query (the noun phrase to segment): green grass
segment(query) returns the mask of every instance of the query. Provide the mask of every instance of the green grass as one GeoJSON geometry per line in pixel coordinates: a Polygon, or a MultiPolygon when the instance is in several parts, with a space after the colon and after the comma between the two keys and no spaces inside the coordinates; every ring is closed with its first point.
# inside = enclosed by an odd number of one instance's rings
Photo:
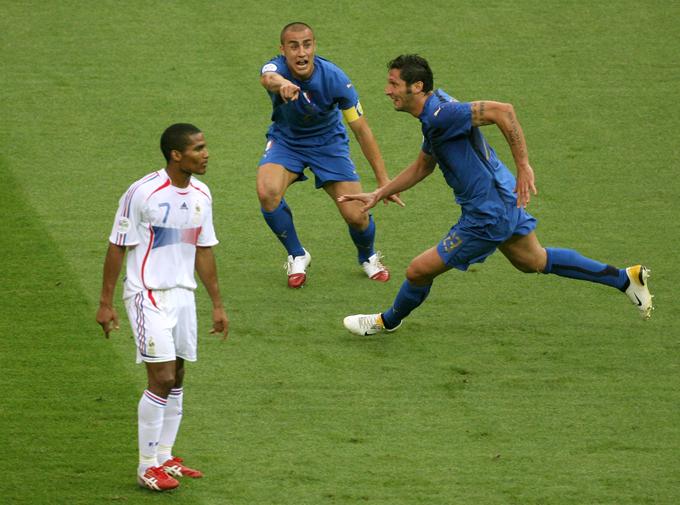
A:
{"type": "MultiPolygon", "coordinates": [[[[674,504],[680,501],[679,323],[677,306],[678,153],[679,5],[671,2],[432,2],[421,12],[408,3],[323,1],[283,5],[272,2],[0,2],[0,168],[5,176],[1,196],[0,368],[5,388],[0,403],[0,502],[11,504],[183,503],[192,505],[455,504],[674,504]],[[619,267],[643,261],[653,269],[652,285],[658,308],[646,324],[623,296],[607,288],[546,276],[517,274],[499,254],[465,274],[451,272],[437,281],[428,300],[393,336],[364,339],[347,335],[340,322],[345,314],[380,310],[390,305],[410,258],[440,239],[459,215],[438,172],[403,196],[407,208],[377,208],[378,243],[395,275],[390,283],[380,286],[361,277],[345,227],[331,202],[309,182],[292,187],[287,195],[303,242],[315,257],[307,288],[294,292],[285,288],[284,253],[262,221],[255,194],[255,166],[262,150],[271,106],[257,79],[261,65],[276,53],[279,28],[295,18],[309,22],[317,30],[319,53],[341,65],[352,78],[393,175],[415,158],[421,141],[418,122],[395,112],[382,94],[388,60],[403,52],[419,52],[432,62],[436,83],[462,100],[493,99],[513,102],[524,128],[540,194],[531,202],[542,244],[573,248],[619,267]],[[191,121],[205,130],[212,157],[206,180],[214,194],[218,266],[232,324],[228,343],[209,336],[209,303],[203,290],[198,295],[201,335],[200,360],[188,368],[184,420],[176,450],[208,475],[162,497],[138,489],[133,478],[136,461],[136,405],[144,383],[144,370],[136,365],[128,322],[107,341],[94,321],[106,242],[119,196],[132,181],[162,165],[157,139],[165,126],[176,121],[191,121]]],[[[511,159],[501,135],[492,129],[484,131],[503,159],[511,159]]],[[[354,156],[367,188],[373,187],[368,167],[353,141],[354,156]]]]}

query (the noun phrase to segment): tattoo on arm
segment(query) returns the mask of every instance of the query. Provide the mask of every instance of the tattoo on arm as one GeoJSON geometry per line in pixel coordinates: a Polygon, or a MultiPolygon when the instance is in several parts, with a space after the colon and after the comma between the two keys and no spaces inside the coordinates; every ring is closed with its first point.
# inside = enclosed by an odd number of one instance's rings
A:
{"type": "Polygon", "coordinates": [[[514,113],[510,112],[508,115],[508,125],[507,132],[504,132],[509,145],[514,154],[515,147],[517,150],[517,154],[520,156],[526,156],[526,147],[523,140],[523,135],[514,113]]]}
{"type": "Polygon", "coordinates": [[[472,122],[473,126],[481,126],[493,123],[486,118],[485,117],[485,110],[486,104],[484,101],[472,102],[472,122]]]}
{"type": "Polygon", "coordinates": [[[513,114],[508,114],[509,118],[509,125],[510,127],[508,133],[508,139],[511,145],[517,145],[520,141],[520,135],[517,123],[515,119],[513,114]]]}

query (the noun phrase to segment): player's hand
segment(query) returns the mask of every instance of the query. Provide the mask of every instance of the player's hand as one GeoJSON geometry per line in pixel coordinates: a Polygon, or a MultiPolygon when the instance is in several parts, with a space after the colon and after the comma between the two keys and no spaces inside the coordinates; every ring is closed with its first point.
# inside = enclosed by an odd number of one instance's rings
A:
{"type": "Polygon", "coordinates": [[[517,207],[526,208],[530,201],[531,193],[537,196],[537,190],[535,185],[533,168],[528,163],[525,165],[517,168],[517,176],[516,185],[513,192],[517,195],[517,207]]]}
{"type": "Polygon", "coordinates": [[[96,319],[97,323],[101,326],[104,332],[106,338],[110,338],[109,337],[110,332],[119,329],[119,319],[116,310],[112,306],[106,305],[100,305],[100,306],[97,312],[96,319]]]}
{"type": "Polygon", "coordinates": [[[388,204],[389,201],[393,202],[401,207],[405,207],[406,206],[404,202],[400,199],[400,193],[396,193],[385,199],[383,199],[384,204],[388,204]]]}
{"type": "MultiPolygon", "coordinates": [[[[400,199],[400,193],[396,193],[382,199],[384,205],[388,205],[389,202],[392,202],[402,207],[405,207],[405,203],[400,199]]],[[[391,182],[390,179],[385,179],[378,182],[378,188],[382,188],[391,182]]]]}
{"type": "Polygon", "coordinates": [[[228,336],[229,324],[229,320],[226,312],[223,307],[214,307],[213,310],[213,326],[211,330],[210,329],[210,334],[222,334],[222,341],[226,340],[228,336]]]}
{"type": "Polygon", "coordinates": [[[285,103],[286,103],[292,100],[297,100],[299,96],[300,91],[300,87],[296,85],[291,82],[286,80],[281,85],[279,89],[279,94],[285,103]]]}
{"type": "Polygon", "coordinates": [[[378,195],[378,189],[373,192],[369,193],[363,193],[342,195],[337,198],[337,201],[341,203],[353,201],[359,201],[364,204],[361,210],[362,212],[366,212],[375,206],[379,200],[378,195]]]}

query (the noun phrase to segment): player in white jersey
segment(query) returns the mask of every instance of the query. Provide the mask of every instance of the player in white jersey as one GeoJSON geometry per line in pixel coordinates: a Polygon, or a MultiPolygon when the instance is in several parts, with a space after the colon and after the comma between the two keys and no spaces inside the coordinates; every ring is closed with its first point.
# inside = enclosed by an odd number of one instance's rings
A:
{"type": "Polygon", "coordinates": [[[102,293],[96,318],[107,338],[112,330],[119,328],[118,316],[113,304],[114,293],[125,255],[128,250],[123,296],[137,346],[137,361],[146,363],[148,385],[138,404],[139,465],[137,474],[140,485],[156,491],[176,488],[180,483],[175,477],[186,476],[194,478],[203,477],[201,472],[183,465],[183,460],[171,453],[182,417],[184,361],[196,361],[197,336],[194,291],[197,286],[194,276],[195,269],[206,288],[213,304],[213,327],[211,332],[227,337],[229,321],[222,302],[212,247],[218,243],[212,221],[212,199],[208,187],[193,176],[205,174],[209,157],[203,132],[191,124],[175,124],[166,129],[161,138],[161,149],[168,165],[133,183],[120,200],[104,265],[102,293]]]}

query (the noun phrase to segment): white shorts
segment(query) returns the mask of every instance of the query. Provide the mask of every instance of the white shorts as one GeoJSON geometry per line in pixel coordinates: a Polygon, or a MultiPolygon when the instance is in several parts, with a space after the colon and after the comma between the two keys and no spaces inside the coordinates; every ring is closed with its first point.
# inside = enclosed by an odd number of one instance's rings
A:
{"type": "Polygon", "coordinates": [[[196,312],[194,291],[183,288],[173,288],[165,290],[149,290],[138,293],[126,299],[125,304],[128,316],[136,342],[137,352],[137,363],[146,362],[166,362],[181,358],[188,361],[197,361],[197,329],[196,312]]]}

